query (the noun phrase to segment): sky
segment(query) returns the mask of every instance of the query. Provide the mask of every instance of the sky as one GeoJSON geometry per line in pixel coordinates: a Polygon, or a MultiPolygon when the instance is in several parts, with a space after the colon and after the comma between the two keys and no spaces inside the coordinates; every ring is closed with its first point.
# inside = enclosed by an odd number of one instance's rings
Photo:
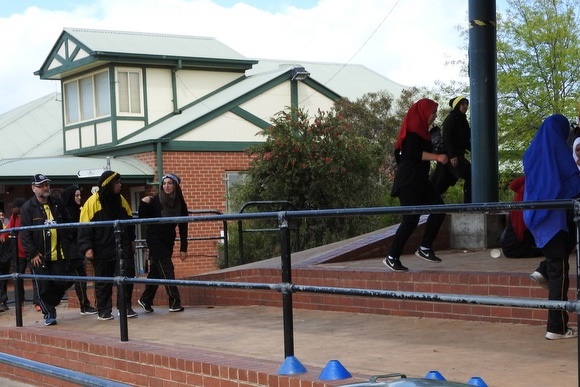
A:
{"type": "MultiPolygon", "coordinates": [[[[40,68],[64,28],[86,28],[106,30],[132,31],[213,37],[248,58],[291,60],[295,63],[307,61],[360,64],[404,86],[434,86],[436,81],[465,80],[456,66],[448,65],[448,61],[467,58],[466,41],[461,38],[459,30],[468,28],[468,0],[8,0],[0,0],[0,114],[56,91],[60,92],[60,85],[58,81],[43,80],[32,74],[40,68]]],[[[497,0],[497,7],[500,12],[505,0],[497,0]]]]}

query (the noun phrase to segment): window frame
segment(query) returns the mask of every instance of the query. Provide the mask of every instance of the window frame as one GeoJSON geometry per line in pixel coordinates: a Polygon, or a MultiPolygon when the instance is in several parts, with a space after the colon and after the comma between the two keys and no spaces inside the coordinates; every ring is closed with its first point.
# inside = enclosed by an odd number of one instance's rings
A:
{"type": "Polygon", "coordinates": [[[91,121],[104,118],[111,116],[109,70],[105,69],[64,81],[62,86],[65,126],[91,121]],[[98,77],[103,75],[107,75],[105,82],[100,82],[98,77]],[[88,85],[90,88],[90,93],[85,95],[88,85]],[[104,97],[106,97],[105,104],[100,103],[104,97]],[[89,106],[93,111],[87,112],[89,106]],[[74,114],[71,113],[74,108],[74,114]],[[89,96],[88,100],[85,98],[89,96]]]}
{"type": "Polygon", "coordinates": [[[243,183],[246,178],[247,178],[246,171],[226,171],[224,176],[225,188],[225,195],[226,213],[238,213],[240,209],[234,209],[231,200],[231,190],[236,184],[243,183]]]}
{"type": "Polygon", "coordinates": [[[141,68],[127,67],[115,67],[116,103],[116,111],[118,116],[137,117],[144,117],[144,90],[143,71],[141,68]],[[122,98],[121,94],[125,91],[120,89],[122,88],[120,77],[120,73],[127,74],[127,95],[122,98]],[[138,90],[133,90],[135,86],[132,82],[131,74],[137,74],[137,84],[138,90]],[[123,99],[127,99],[128,111],[121,111],[121,105],[125,102],[123,99]],[[135,101],[139,103],[138,112],[134,106],[135,101]]]}

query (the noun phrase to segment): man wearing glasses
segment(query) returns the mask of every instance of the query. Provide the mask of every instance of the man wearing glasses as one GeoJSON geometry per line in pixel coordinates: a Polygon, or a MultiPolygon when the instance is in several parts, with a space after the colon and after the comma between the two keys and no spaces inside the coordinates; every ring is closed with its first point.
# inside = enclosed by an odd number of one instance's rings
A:
{"type": "MultiPolygon", "coordinates": [[[[44,229],[24,230],[20,231],[20,235],[27,259],[30,263],[33,274],[42,275],[68,275],[68,264],[64,252],[68,250],[62,244],[61,233],[55,228],[42,228],[44,229]]],[[[37,174],[32,177],[31,185],[34,196],[23,204],[20,212],[21,226],[49,225],[68,222],[62,202],[57,198],[51,196],[50,187],[51,180],[42,174],[37,174]]],[[[73,281],[49,280],[36,280],[39,294],[39,301],[44,317],[46,326],[56,325],[56,307],[60,302],[67,289],[73,285],[73,281]]]]}

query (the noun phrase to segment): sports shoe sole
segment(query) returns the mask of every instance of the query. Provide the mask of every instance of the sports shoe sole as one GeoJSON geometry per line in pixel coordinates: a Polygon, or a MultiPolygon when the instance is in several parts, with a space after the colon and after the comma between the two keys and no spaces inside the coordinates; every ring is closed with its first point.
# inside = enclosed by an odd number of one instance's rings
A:
{"type": "Polygon", "coordinates": [[[387,259],[388,258],[384,258],[382,261],[385,266],[391,270],[395,272],[407,272],[408,270],[408,268],[404,267],[400,269],[397,269],[392,266],[388,264],[387,259]]]}
{"type": "Polygon", "coordinates": [[[107,316],[98,316],[97,319],[103,321],[112,320],[115,318],[111,315],[107,316]]]}
{"type": "MultiPolygon", "coordinates": [[[[133,311],[132,313],[128,312],[127,313],[127,318],[133,318],[138,317],[138,313],[137,313],[133,311]]],[[[117,315],[120,316],[120,312],[118,310],[117,315]]]]}
{"type": "Polygon", "coordinates": [[[180,312],[184,311],[184,307],[181,307],[177,308],[169,308],[169,312],[180,312]]]}
{"type": "Polygon", "coordinates": [[[578,332],[568,326],[565,333],[564,334],[560,334],[551,332],[547,332],[545,336],[546,340],[557,340],[575,338],[578,336],[578,332]]]}
{"type": "Polygon", "coordinates": [[[57,325],[57,323],[56,319],[46,319],[44,323],[45,326],[48,326],[57,325]]]}
{"type": "Polygon", "coordinates": [[[428,262],[435,263],[441,263],[442,261],[441,259],[437,257],[437,259],[431,259],[428,257],[423,256],[419,251],[416,251],[415,254],[418,257],[428,262]]]}
{"type": "Polygon", "coordinates": [[[545,289],[548,289],[548,280],[540,273],[536,271],[529,275],[531,280],[537,284],[539,286],[545,289]]]}
{"type": "Polygon", "coordinates": [[[154,309],[150,306],[148,306],[145,304],[139,299],[138,299],[137,303],[141,306],[145,313],[150,313],[154,312],[154,309]]]}

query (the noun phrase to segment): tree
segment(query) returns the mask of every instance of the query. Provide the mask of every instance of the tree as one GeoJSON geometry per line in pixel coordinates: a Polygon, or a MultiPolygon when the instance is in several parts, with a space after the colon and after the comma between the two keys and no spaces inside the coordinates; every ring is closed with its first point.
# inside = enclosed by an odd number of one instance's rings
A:
{"type": "MultiPolygon", "coordinates": [[[[243,182],[233,190],[234,205],[241,206],[249,201],[264,202],[274,202],[265,207],[266,203],[257,210],[264,211],[279,211],[282,205],[279,201],[288,201],[297,209],[353,208],[398,205],[397,200],[390,195],[395,166],[393,151],[402,120],[412,103],[428,94],[425,89],[412,88],[403,91],[400,98],[396,100],[387,92],[369,93],[353,102],[347,99],[338,100],[330,112],[319,112],[312,118],[303,110],[287,110],[279,113],[273,118],[271,126],[260,133],[266,137],[266,141],[249,149],[252,160],[243,182]]],[[[300,243],[299,249],[314,247],[362,234],[394,223],[399,220],[400,216],[383,216],[379,218],[365,216],[354,218],[338,218],[310,219],[300,224],[290,225],[300,243]]],[[[260,230],[264,232],[243,234],[244,262],[248,262],[271,257],[278,251],[278,240],[271,232],[268,236],[265,230],[273,230],[277,225],[255,220],[243,225],[243,229],[260,230]]],[[[237,233],[233,232],[230,236],[230,261],[239,261],[237,233]]]]}
{"type": "MultiPolygon", "coordinates": [[[[248,152],[252,159],[244,181],[233,193],[239,203],[250,201],[289,201],[298,209],[319,209],[365,207],[378,206],[383,192],[380,175],[383,150],[377,142],[361,136],[345,118],[333,111],[329,112],[318,111],[311,119],[303,109],[293,109],[280,112],[273,118],[271,126],[260,133],[267,139],[262,143],[251,147],[248,152]]],[[[311,219],[305,224],[294,225],[299,231],[300,248],[309,248],[343,239],[376,229],[377,220],[370,217],[354,218],[335,218],[311,219]]],[[[271,257],[278,244],[277,237],[267,238],[262,235],[248,236],[247,243],[252,243],[252,250],[248,249],[247,261],[271,257]]],[[[252,228],[262,228],[273,227],[256,221],[252,228]]]]}
{"type": "Polygon", "coordinates": [[[508,0],[508,10],[506,15],[498,19],[498,131],[500,148],[505,160],[519,161],[544,118],[551,114],[560,113],[570,118],[577,117],[580,86],[580,45],[578,12],[580,8],[576,0],[508,0]]]}

